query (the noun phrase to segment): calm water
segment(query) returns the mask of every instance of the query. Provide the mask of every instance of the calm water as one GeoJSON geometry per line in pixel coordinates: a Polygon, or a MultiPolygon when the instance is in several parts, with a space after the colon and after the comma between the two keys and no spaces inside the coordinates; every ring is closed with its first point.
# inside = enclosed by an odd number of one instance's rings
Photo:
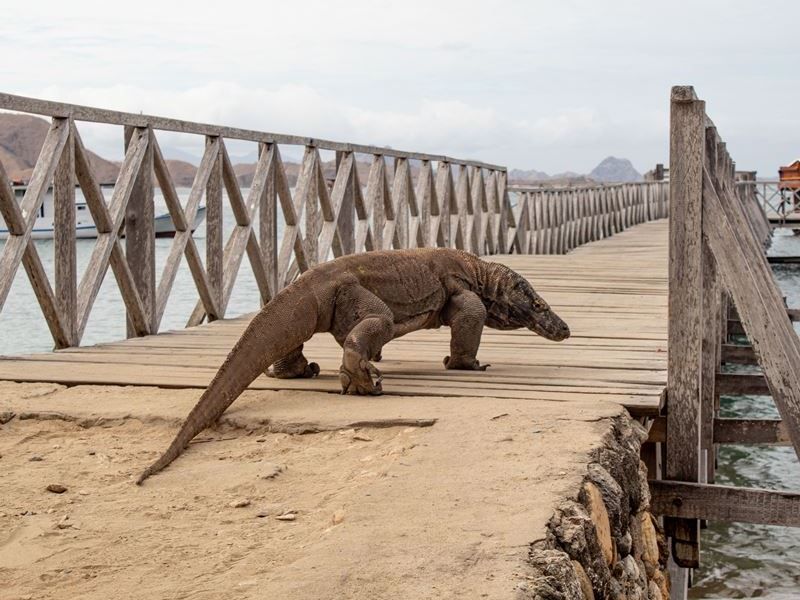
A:
{"type": "MultiPolygon", "coordinates": [[[[742,524],[717,524],[704,531],[702,541],[702,567],[696,574],[691,598],[766,598],[770,600],[800,599],[800,529],[742,524]]],[[[728,446],[720,449],[718,482],[724,484],[794,490],[800,490],[800,467],[792,448],[728,446]]],[[[5,307],[0,316],[0,355],[51,350],[51,338],[24,271],[21,267],[5,307]]],[[[125,334],[124,307],[112,274],[108,273],[94,306],[83,341],[88,344],[121,339],[125,334]]],[[[160,330],[183,328],[197,300],[197,293],[185,261],[176,278],[160,330]]],[[[245,255],[228,310],[228,317],[256,310],[259,304],[257,288],[245,255]]],[[[723,417],[777,418],[777,413],[770,397],[722,398],[723,417]]],[[[790,306],[800,308],[800,267],[781,267],[775,270],[790,306]]],[[[800,239],[785,231],[777,231],[771,252],[777,254],[800,255],[800,239]]],[[[38,241],[37,247],[52,281],[53,245],[51,241],[38,241]]],[[[95,240],[78,240],[78,266],[81,274],[88,261],[95,240]]],[[[156,242],[158,274],[162,267],[172,240],[159,238],[156,242]]],[[[226,212],[224,217],[226,234],[231,230],[233,218],[225,201],[226,212]]],[[[202,228],[195,234],[202,254],[204,232],[202,228]]],[[[165,212],[164,204],[157,199],[157,208],[165,212]]],[[[184,200],[189,190],[180,190],[184,200]]]]}

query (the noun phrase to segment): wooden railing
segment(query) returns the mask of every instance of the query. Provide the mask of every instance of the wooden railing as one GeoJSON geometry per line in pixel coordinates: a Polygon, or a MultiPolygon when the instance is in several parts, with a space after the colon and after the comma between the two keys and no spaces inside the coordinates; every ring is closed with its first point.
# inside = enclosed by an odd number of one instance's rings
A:
{"type": "Polygon", "coordinates": [[[737,192],[744,198],[751,198],[751,201],[760,205],[766,213],[767,217],[780,221],[785,221],[791,217],[797,218],[800,207],[800,189],[790,187],[784,182],[777,180],[765,180],[745,179],[740,176],[737,180],[737,192]]]}
{"type": "Polygon", "coordinates": [[[670,176],[669,346],[666,421],[654,429],[651,441],[666,442],[664,481],[652,481],[653,509],[666,517],[666,530],[672,541],[673,557],[680,566],[693,567],[699,563],[699,519],[754,522],[800,526],[800,494],[714,485],[715,443],[791,443],[800,456],[800,341],[787,314],[787,309],[766,258],[762,241],[764,220],[736,191],[734,163],[692,87],[675,87],[671,97],[670,176]],[[719,393],[753,393],[756,388],[735,383],[740,376],[721,374],[721,361],[730,361],[734,355],[727,343],[730,306],[734,307],[752,347],[739,348],[760,365],[763,374],[750,376],[762,383],[760,391],[771,394],[781,416],[781,422],[719,419],[719,393]]]}
{"type": "Polygon", "coordinates": [[[57,348],[79,346],[106,272],[111,268],[126,308],[128,337],[158,333],[180,265],[185,257],[199,298],[186,326],[224,318],[240,267],[246,254],[263,304],[300,273],[318,263],[344,254],[390,248],[457,247],[480,255],[513,252],[561,253],[588,241],[605,237],[636,223],[667,215],[667,194],[663,182],[553,190],[516,187],[511,204],[505,167],[450,157],[211,125],[0,94],[0,109],[43,115],[52,121],[22,202],[18,205],[6,174],[0,163],[0,212],[10,233],[0,256],[0,311],[4,306],[20,263],[24,266],[57,348]],[[118,125],[126,152],[110,199],[106,199],[77,128],[78,121],[118,125]],[[166,131],[200,136],[206,146],[187,199],[182,203],[156,137],[166,131]],[[52,287],[31,235],[38,212],[51,185],[54,197],[55,274],[52,287]],[[79,185],[99,234],[84,274],[77,273],[74,200],[79,185]],[[154,230],[154,190],[158,186],[177,230],[161,273],[156,273],[154,230]],[[244,140],[257,143],[259,156],[252,182],[246,190],[240,185],[226,147],[226,140],[244,140]],[[304,148],[297,183],[292,191],[280,148],[304,148]],[[191,229],[203,198],[206,205],[205,259],[191,229]],[[223,239],[223,202],[226,196],[236,222],[227,240],[223,239]],[[335,180],[325,181],[321,151],[335,155],[335,180]],[[359,174],[359,163],[367,159],[370,165],[364,182],[359,174]],[[124,223],[124,247],[120,233],[124,223]]]}
{"type": "Polygon", "coordinates": [[[572,187],[555,187],[509,186],[509,191],[516,193],[518,198],[514,208],[516,227],[513,234],[514,250],[520,253],[541,254],[563,254],[583,244],[607,237],[636,224],[668,216],[668,183],[663,181],[572,187]]]}

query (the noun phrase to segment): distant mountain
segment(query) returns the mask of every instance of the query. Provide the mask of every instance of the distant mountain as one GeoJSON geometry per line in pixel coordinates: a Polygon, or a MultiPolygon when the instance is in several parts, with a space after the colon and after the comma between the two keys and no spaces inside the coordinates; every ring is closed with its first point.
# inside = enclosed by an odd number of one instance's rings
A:
{"type": "Polygon", "coordinates": [[[569,184],[599,182],[618,182],[641,181],[644,177],[637,172],[629,160],[612,157],[607,157],[588,174],[584,175],[571,171],[567,171],[551,175],[534,169],[528,170],[514,169],[509,172],[509,182],[517,184],[536,183],[550,183],[569,184]]]}
{"type": "Polygon", "coordinates": [[[605,159],[589,173],[589,177],[594,180],[600,182],[629,182],[642,181],[643,177],[633,166],[631,162],[627,159],[610,156],[605,159]]]}
{"type": "MultiPolygon", "coordinates": [[[[35,116],[4,113],[0,113],[0,158],[9,178],[15,181],[29,181],[32,172],[50,125],[47,120],[35,116]]],[[[119,168],[118,164],[104,159],[88,150],[89,159],[99,183],[106,183],[115,181],[119,168]]]]}

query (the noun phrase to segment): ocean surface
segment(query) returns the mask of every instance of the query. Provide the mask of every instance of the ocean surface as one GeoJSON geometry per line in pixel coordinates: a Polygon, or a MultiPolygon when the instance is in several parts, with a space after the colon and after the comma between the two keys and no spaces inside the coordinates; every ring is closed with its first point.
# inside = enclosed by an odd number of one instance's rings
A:
{"type": "MultiPolygon", "coordinates": [[[[759,598],[781,600],[800,598],[800,529],[744,524],[712,524],[702,535],[702,567],[696,573],[690,597],[695,599],[726,598],[759,598]]],[[[793,490],[800,490],[800,465],[792,447],[725,446],[720,448],[717,481],[723,484],[793,490]]],[[[5,307],[0,315],[0,354],[16,354],[52,350],[52,340],[23,268],[20,267],[5,307]]],[[[95,302],[83,340],[83,345],[122,339],[125,335],[124,307],[113,276],[109,271],[95,302]]],[[[184,260],[177,275],[160,330],[183,328],[199,297],[184,260]]],[[[227,312],[229,317],[257,310],[259,306],[257,287],[245,255],[227,312]]],[[[777,418],[777,413],[770,397],[753,396],[721,399],[723,417],[777,418]]],[[[775,272],[791,307],[800,307],[800,267],[777,266],[775,272]]],[[[774,254],[800,255],[800,238],[785,230],[778,230],[770,252],[774,254]]],[[[53,241],[37,241],[36,247],[53,282],[53,241]]],[[[77,240],[78,272],[83,274],[95,240],[77,240]]],[[[156,243],[157,279],[173,239],[158,239],[156,243]]],[[[224,218],[226,237],[235,222],[226,200],[224,218]]],[[[201,253],[204,257],[204,227],[194,233],[201,253]]],[[[163,200],[156,197],[157,212],[167,212],[163,200]]],[[[179,190],[182,200],[186,199],[189,190],[179,190]]]]}

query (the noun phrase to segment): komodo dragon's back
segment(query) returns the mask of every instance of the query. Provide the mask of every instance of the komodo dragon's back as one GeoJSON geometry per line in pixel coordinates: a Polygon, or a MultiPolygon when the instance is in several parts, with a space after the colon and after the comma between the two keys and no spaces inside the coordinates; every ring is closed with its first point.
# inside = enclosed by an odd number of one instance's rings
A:
{"type": "Polygon", "coordinates": [[[418,329],[448,325],[451,330],[450,354],[443,359],[446,369],[486,370],[476,357],[484,325],[498,329],[527,328],[551,340],[559,341],[569,337],[569,329],[523,277],[503,265],[485,262],[463,251],[448,249],[418,249],[374,252],[342,257],[311,269],[279,293],[253,318],[163,455],[142,473],[137,483],[162,470],[180,455],[194,436],[215,423],[232,402],[262,373],[272,366],[272,375],[279,378],[312,377],[319,373],[319,365],[308,362],[302,352],[304,343],[318,332],[330,332],[344,349],[339,375],[343,393],[381,394],[381,374],[371,361],[379,359],[382,347],[396,337],[418,329]]]}

